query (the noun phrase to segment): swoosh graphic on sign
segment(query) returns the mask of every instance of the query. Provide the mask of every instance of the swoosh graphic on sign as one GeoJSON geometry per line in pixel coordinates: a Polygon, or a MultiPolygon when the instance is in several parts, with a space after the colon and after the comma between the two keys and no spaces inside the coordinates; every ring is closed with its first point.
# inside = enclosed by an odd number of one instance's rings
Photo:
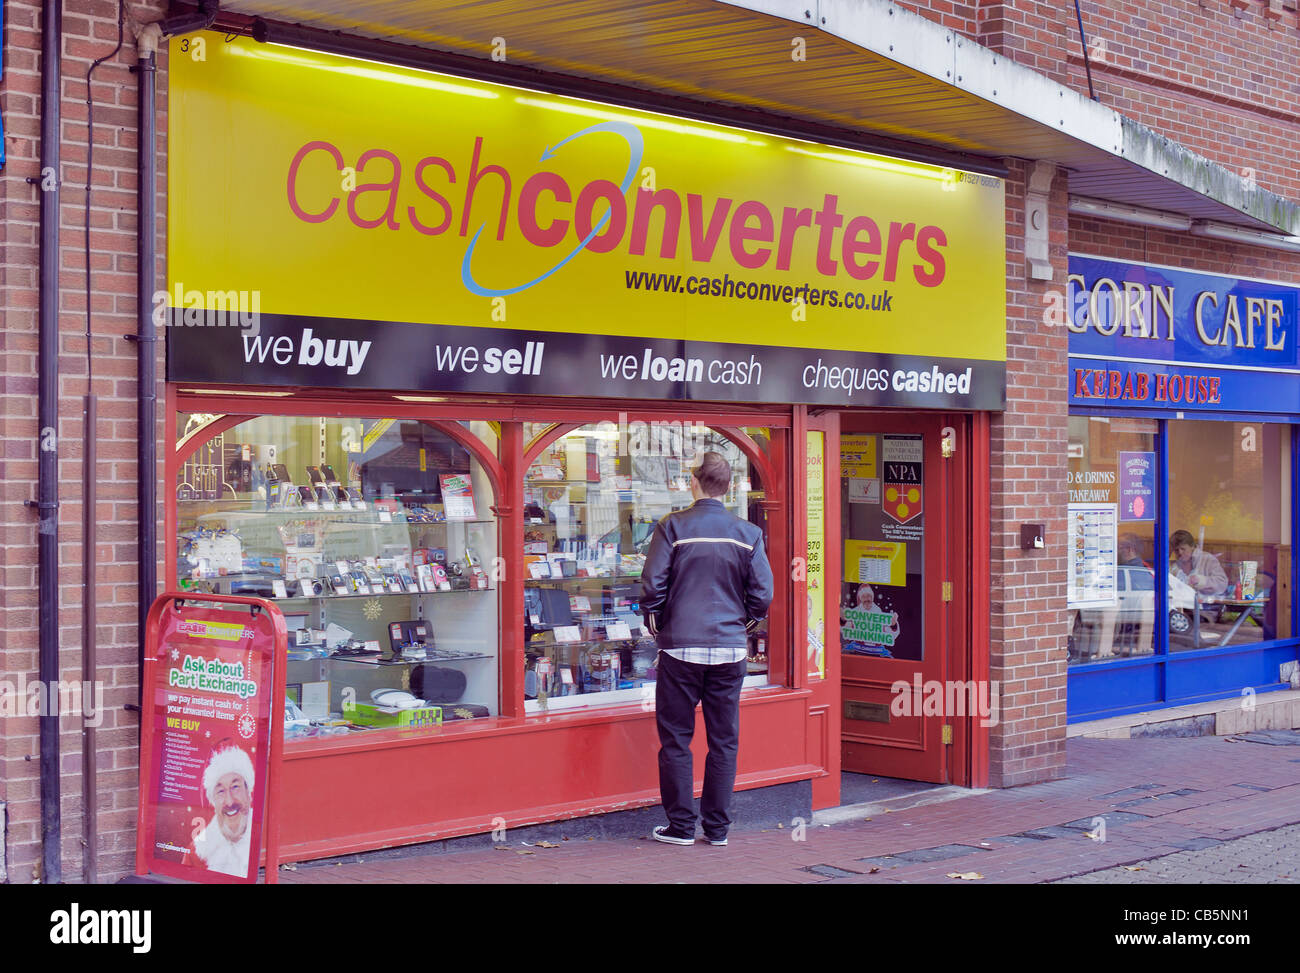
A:
{"type": "MultiPolygon", "coordinates": [[[[574,249],[548,270],[531,280],[513,287],[499,288],[486,287],[475,280],[471,268],[472,255],[479,238],[486,224],[481,224],[467,248],[461,266],[462,282],[466,289],[481,296],[505,296],[525,290],[548,278],[570,262],[604,229],[610,218],[608,211],[590,232],[574,249]]],[[[620,187],[621,192],[626,193],[639,167],[644,151],[644,142],[642,134],[634,125],[624,122],[602,122],[575,133],[546,149],[540,157],[541,161],[550,160],[561,147],[578,138],[597,132],[611,132],[624,138],[629,147],[629,163],[620,187]]]]}

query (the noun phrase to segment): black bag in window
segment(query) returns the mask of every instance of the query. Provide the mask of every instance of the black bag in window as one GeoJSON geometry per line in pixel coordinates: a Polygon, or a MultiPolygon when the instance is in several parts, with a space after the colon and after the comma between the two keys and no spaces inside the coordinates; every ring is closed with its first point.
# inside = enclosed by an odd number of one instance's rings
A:
{"type": "Polygon", "coordinates": [[[486,717],[490,715],[487,707],[480,704],[468,703],[455,703],[442,706],[443,723],[464,719],[469,719],[486,717]]]}
{"type": "Polygon", "coordinates": [[[457,669],[427,664],[421,664],[413,667],[410,674],[410,692],[416,696],[434,704],[453,703],[462,698],[467,686],[467,679],[464,673],[457,669]]]}

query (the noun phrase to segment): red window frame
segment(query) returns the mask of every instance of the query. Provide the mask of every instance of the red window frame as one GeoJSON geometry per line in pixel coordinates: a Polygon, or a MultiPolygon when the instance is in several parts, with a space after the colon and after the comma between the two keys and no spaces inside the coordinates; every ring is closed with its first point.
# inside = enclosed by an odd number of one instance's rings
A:
{"type": "MultiPolygon", "coordinates": [[[[798,660],[792,659],[790,554],[793,530],[792,465],[802,452],[791,439],[794,412],[791,407],[758,407],[634,400],[595,400],[578,404],[562,399],[539,399],[515,403],[500,398],[294,389],[176,387],[169,384],[166,391],[164,497],[164,575],[169,585],[177,573],[175,476],[186,458],[206,440],[260,415],[389,418],[424,421],[468,448],[481,463],[496,494],[491,509],[498,518],[498,555],[522,557],[524,529],[523,486],[527,467],[544,446],[571,429],[603,421],[698,422],[719,430],[740,448],[763,477],[775,590],[769,621],[769,682],[773,687],[800,688],[806,682],[797,669],[803,664],[802,646],[798,660]],[[177,443],[177,415],[196,412],[217,413],[219,418],[182,444],[177,443]],[[499,456],[494,454],[458,422],[472,420],[500,422],[499,456]],[[741,429],[760,425],[770,431],[769,451],[765,451],[741,429]],[[524,442],[524,422],[551,424],[531,442],[524,442]]],[[[508,571],[499,592],[500,630],[499,713],[492,725],[501,726],[503,721],[577,718],[622,713],[627,704],[599,705],[562,714],[525,716],[523,675],[525,667],[523,571],[508,571]]],[[[380,747],[402,731],[378,731],[364,742],[380,747]]],[[[486,721],[472,721],[480,726],[456,726],[457,731],[479,730],[486,721]]],[[[290,750],[314,741],[293,741],[290,750]]]]}

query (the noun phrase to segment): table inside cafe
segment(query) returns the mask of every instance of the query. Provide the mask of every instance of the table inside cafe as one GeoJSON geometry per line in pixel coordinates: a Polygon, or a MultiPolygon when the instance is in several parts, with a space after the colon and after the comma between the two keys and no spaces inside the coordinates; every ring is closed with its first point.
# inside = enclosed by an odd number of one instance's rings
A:
{"type": "Polygon", "coordinates": [[[1197,597],[1197,609],[1193,613],[1193,622],[1191,631],[1194,648],[1222,647],[1231,644],[1236,637],[1242,642],[1247,641],[1242,635],[1243,624],[1252,619],[1256,626],[1262,628],[1264,610],[1269,600],[1267,593],[1261,593],[1256,597],[1248,599],[1235,597],[1231,595],[1197,597]],[[1214,613],[1217,620],[1226,615],[1236,615],[1225,630],[1205,626],[1202,621],[1202,613],[1214,613]]]}

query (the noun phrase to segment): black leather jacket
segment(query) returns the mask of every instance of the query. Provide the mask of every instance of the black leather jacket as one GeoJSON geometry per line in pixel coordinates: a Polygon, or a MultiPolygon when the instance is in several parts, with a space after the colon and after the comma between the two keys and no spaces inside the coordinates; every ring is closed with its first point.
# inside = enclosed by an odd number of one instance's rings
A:
{"type": "Polygon", "coordinates": [[[773,579],[760,528],[731,514],[719,500],[703,498],[690,507],[665,516],[656,526],[641,577],[642,590],[641,607],[661,649],[693,647],[732,648],[747,647],[747,622],[765,617],[773,595],[773,579]]]}

